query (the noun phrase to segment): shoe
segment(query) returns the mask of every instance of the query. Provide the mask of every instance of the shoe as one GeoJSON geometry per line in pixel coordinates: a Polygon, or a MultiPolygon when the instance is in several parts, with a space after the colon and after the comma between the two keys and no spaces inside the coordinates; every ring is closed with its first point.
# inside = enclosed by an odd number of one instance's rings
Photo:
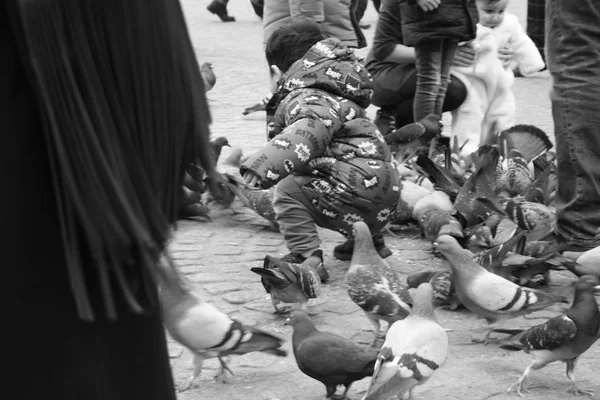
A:
{"type": "MultiPolygon", "coordinates": [[[[334,250],[334,257],[339,260],[346,261],[351,260],[353,252],[354,246],[354,239],[349,239],[342,244],[335,247],[334,250]]],[[[373,236],[373,243],[377,251],[382,258],[386,258],[392,255],[392,251],[385,245],[384,239],[381,233],[379,233],[373,236]]]]}
{"type": "Polygon", "coordinates": [[[226,5],[215,0],[214,0],[207,6],[207,10],[216,15],[224,22],[234,22],[235,18],[231,16],[229,16],[226,7],[226,5]]]}
{"type": "Polygon", "coordinates": [[[250,0],[252,6],[256,15],[262,19],[263,17],[264,0],[250,0]]]}
{"type": "Polygon", "coordinates": [[[385,136],[389,133],[395,130],[395,116],[384,108],[380,108],[377,112],[374,121],[375,124],[382,135],[385,136]]]}
{"type": "Polygon", "coordinates": [[[320,249],[315,251],[307,258],[298,253],[292,252],[283,257],[281,260],[282,261],[295,264],[305,264],[311,267],[318,274],[320,278],[322,283],[326,281],[329,277],[328,271],[325,268],[323,260],[323,253],[320,249]]]}

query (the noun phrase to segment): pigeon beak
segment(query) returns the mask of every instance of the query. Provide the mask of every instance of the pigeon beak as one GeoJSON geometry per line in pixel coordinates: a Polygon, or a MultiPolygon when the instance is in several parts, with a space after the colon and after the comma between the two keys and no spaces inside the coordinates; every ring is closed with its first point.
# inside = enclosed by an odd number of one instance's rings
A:
{"type": "Polygon", "coordinates": [[[284,325],[290,325],[291,323],[290,318],[287,318],[284,323],[284,325]]]}
{"type": "Polygon", "coordinates": [[[594,287],[594,294],[599,295],[600,295],[600,285],[598,285],[594,287]]]}
{"type": "Polygon", "coordinates": [[[432,247],[433,245],[433,250],[436,251],[437,251],[437,247],[439,246],[438,242],[433,242],[432,247]]]}

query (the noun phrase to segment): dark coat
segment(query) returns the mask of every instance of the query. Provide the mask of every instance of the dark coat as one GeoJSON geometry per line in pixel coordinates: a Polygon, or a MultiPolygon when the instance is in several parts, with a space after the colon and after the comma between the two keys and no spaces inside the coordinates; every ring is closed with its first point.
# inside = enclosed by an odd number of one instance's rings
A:
{"type": "Polygon", "coordinates": [[[478,21],[478,14],[474,0],[442,0],[438,8],[432,11],[426,12],[419,7],[414,0],[398,0],[400,4],[402,23],[402,29],[404,44],[410,46],[414,46],[425,41],[436,39],[455,39],[459,41],[466,41],[474,39],[476,35],[476,25],[478,21]]]}
{"type": "Polygon", "coordinates": [[[282,78],[277,95],[281,99],[274,116],[274,137],[243,164],[240,172],[250,170],[261,177],[264,188],[274,185],[290,174],[298,176],[297,180],[306,196],[312,204],[318,203],[317,207],[321,213],[331,219],[331,229],[348,230],[357,218],[372,226],[384,226],[399,198],[398,177],[392,164],[391,152],[377,128],[368,117],[364,108],[368,106],[372,93],[371,77],[353,53],[336,39],[326,39],[313,46],[302,59],[295,62],[282,78]],[[305,176],[314,177],[306,184],[305,176]]]}

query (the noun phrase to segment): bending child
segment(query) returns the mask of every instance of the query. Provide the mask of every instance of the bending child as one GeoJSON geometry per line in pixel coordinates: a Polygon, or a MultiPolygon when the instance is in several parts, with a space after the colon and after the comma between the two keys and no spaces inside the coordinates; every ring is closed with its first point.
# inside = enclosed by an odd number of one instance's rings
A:
{"type": "Polygon", "coordinates": [[[430,114],[437,114],[441,119],[444,100],[450,76],[450,70],[459,42],[474,39],[476,30],[477,12],[473,0],[401,0],[401,19],[404,44],[415,47],[417,78],[417,85],[413,107],[414,120],[418,121],[430,114]]]}
{"type": "MultiPolygon", "coordinates": [[[[352,234],[352,224],[359,220],[366,221],[374,235],[374,242],[380,255],[385,258],[391,254],[379,232],[386,224],[399,199],[398,177],[391,163],[391,152],[376,127],[368,118],[365,109],[369,105],[372,92],[371,77],[355,55],[337,39],[325,37],[316,23],[302,19],[279,29],[270,38],[266,47],[266,57],[269,64],[273,91],[276,97],[277,105],[269,141],[243,164],[240,171],[247,185],[267,188],[277,184],[273,203],[279,225],[290,253],[284,257],[284,261],[301,263],[311,256],[322,257],[321,244],[316,225],[337,231],[349,238],[352,234]]],[[[345,243],[336,247],[334,254],[337,259],[350,260],[354,242],[350,239],[345,243]]]]}
{"type": "Polygon", "coordinates": [[[474,64],[469,67],[453,67],[452,72],[467,86],[467,97],[461,106],[452,112],[452,135],[457,137],[460,144],[464,146],[461,153],[470,154],[477,150],[480,145],[494,142],[496,134],[515,125],[516,106],[514,96],[511,88],[514,80],[513,70],[516,66],[524,77],[544,69],[545,64],[541,55],[533,41],[525,33],[516,16],[505,12],[509,0],[475,0],[479,15],[479,23],[477,27],[477,37],[474,43],[478,48],[474,64]],[[503,64],[498,57],[498,49],[512,47],[513,53],[512,62],[503,64]]]}

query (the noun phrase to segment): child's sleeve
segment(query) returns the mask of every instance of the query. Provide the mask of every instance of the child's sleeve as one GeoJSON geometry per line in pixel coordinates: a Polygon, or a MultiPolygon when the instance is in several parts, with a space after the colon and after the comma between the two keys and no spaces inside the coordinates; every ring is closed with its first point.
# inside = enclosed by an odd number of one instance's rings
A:
{"type": "MultiPolygon", "coordinates": [[[[307,170],[309,161],[323,154],[332,139],[333,133],[341,127],[341,119],[328,103],[314,95],[315,101],[311,101],[309,105],[304,101],[293,100],[287,104],[285,112],[286,128],[264,145],[247,160],[239,169],[242,174],[247,170],[252,171],[261,178],[262,188],[269,188],[287,176],[293,173],[301,174],[307,170]]],[[[310,100],[310,95],[305,100],[310,100]]]]}
{"type": "Polygon", "coordinates": [[[513,61],[517,64],[522,75],[526,76],[538,72],[544,68],[545,64],[542,57],[534,43],[526,33],[521,25],[515,17],[511,25],[512,29],[510,42],[513,48],[514,56],[513,61]]]}

